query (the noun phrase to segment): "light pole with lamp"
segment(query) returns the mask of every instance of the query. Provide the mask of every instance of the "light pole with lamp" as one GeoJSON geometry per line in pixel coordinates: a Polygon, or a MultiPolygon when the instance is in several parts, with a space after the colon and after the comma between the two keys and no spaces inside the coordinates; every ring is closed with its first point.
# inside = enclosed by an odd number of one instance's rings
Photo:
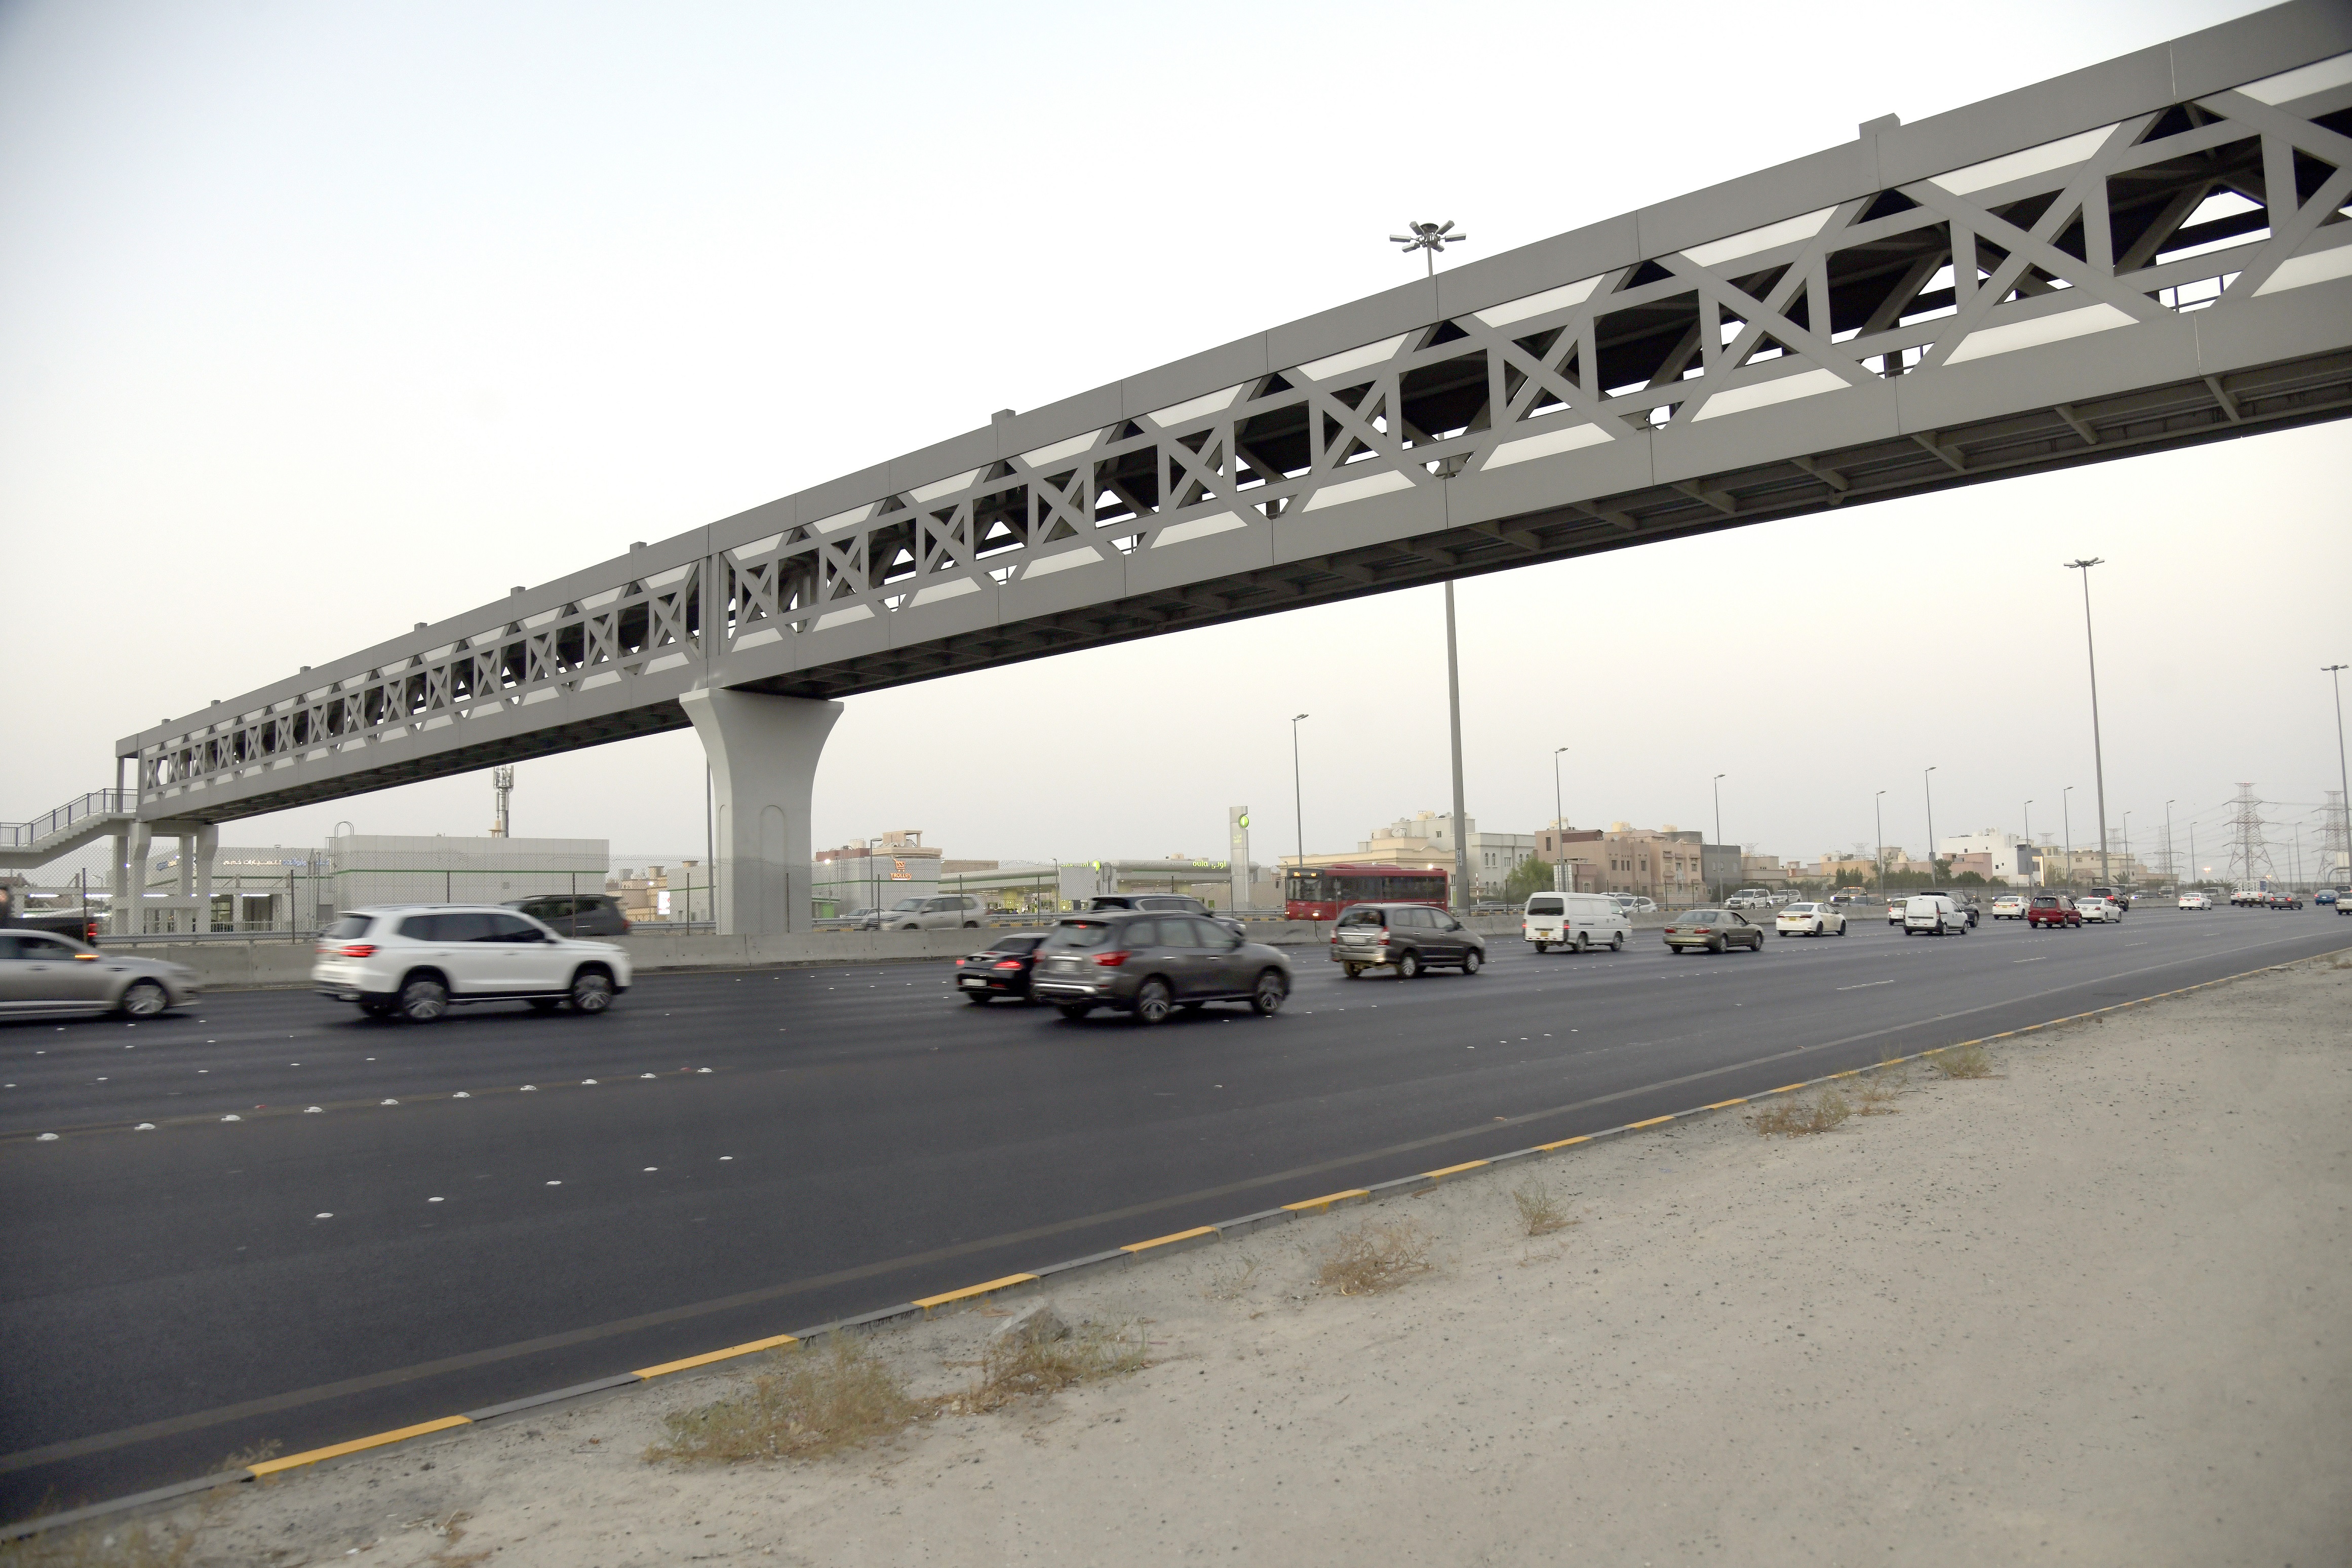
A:
{"type": "Polygon", "coordinates": [[[1568,747],[1556,748],[1553,753],[1555,778],[1556,815],[1554,827],[1555,846],[1555,891],[1570,890],[1564,886],[1565,849],[1564,833],[1565,829],[1559,757],[1568,747]]]}
{"type": "Polygon", "coordinates": [[[1454,226],[1452,219],[1441,224],[1408,221],[1409,235],[1391,235],[1391,241],[1402,247],[1402,254],[1409,255],[1416,250],[1424,252],[1428,276],[1433,278],[1433,258],[1448,244],[1466,243],[1468,236],[1451,232],[1454,226]]]}
{"type": "Polygon", "coordinates": [[[2127,810],[2122,816],[2123,857],[2127,867],[2132,863],[2128,826],[2128,819],[2131,813],[2127,810]]]}
{"type": "Polygon", "coordinates": [[[2340,673],[2348,667],[2341,662],[2322,668],[2331,676],[2338,735],[2340,795],[2336,829],[2336,848],[2347,856],[2346,867],[2352,869],[2352,773],[2347,773],[2345,734],[2340,689],[2340,673]]]}
{"type": "Polygon", "coordinates": [[[1311,715],[1302,712],[1293,718],[1294,760],[1294,795],[1297,852],[1293,874],[1303,879],[1305,874],[1303,839],[1303,788],[1299,756],[1298,723],[1311,715]]]}
{"type": "Polygon", "coordinates": [[[2069,569],[2082,570],[2085,616],[2086,647],[2090,681],[2095,751],[2095,782],[2097,804],[2102,884],[2112,887],[2113,879],[2107,859],[2108,847],[2104,793],[2103,746],[2101,742],[2096,688],[2095,654],[2088,586],[2090,569],[2105,563],[2099,558],[2083,558],[2064,563],[2069,569]]]}
{"type": "Polygon", "coordinates": [[[2063,841],[2065,852],[2064,869],[2067,885],[2071,888],[2073,884],[2073,868],[2071,837],[2071,792],[2074,786],[2069,785],[2062,789],[2062,819],[2063,826],[2063,841]]]}
{"type": "Polygon", "coordinates": [[[2179,888],[2178,864],[2174,855],[2170,813],[2171,806],[2176,803],[2174,799],[2168,799],[2164,803],[2165,819],[2164,850],[2167,876],[2173,884],[2176,895],[2179,888]]]}
{"type": "MultiPolygon", "coordinates": [[[[2031,828],[2031,806],[2033,801],[2030,798],[2023,802],[2025,833],[2024,833],[2025,844],[2030,853],[2032,849],[2033,842],[2031,828]]],[[[2034,860],[2036,882],[2040,881],[2040,858],[2036,854],[2034,860]]]]}
{"type": "Polygon", "coordinates": [[[1465,815],[1465,790],[1454,584],[1450,578],[1444,583],[1444,595],[1453,796],[1453,834],[1454,841],[1454,889],[1451,905],[1457,912],[1468,914],[1473,902],[1465,815]]]}
{"type": "Polygon", "coordinates": [[[1874,845],[1874,854],[1876,866],[1879,900],[1883,904],[1885,900],[1885,868],[1883,821],[1883,797],[1886,791],[1883,789],[1877,791],[1874,800],[1874,825],[1876,836],[1874,845]]]}
{"type": "Polygon", "coordinates": [[[1930,765],[1923,771],[1923,789],[1926,798],[1928,858],[1931,879],[1941,881],[1941,877],[1937,869],[1937,852],[1933,826],[1931,773],[1937,769],[1937,765],[1930,765]]]}

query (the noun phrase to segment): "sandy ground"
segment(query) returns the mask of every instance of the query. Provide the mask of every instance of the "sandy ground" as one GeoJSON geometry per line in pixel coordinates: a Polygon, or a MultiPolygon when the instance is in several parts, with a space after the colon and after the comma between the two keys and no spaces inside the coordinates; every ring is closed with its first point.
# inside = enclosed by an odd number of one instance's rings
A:
{"type": "MultiPolygon", "coordinates": [[[[1948,1083],[1914,1070],[1895,1114],[1856,1119],[1822,1137],[1764,1140],[1734,1112],[1290,1226],[1056,1290],[1066,1318],[1147,1325],[1157,1365],[1004,1414],[933,1419],[885,1446],[815,1463],[685,1469],[643,1460],[665,1412],[717,1396],[732,1379],[709,1375],[291,1476],[178,1514],[202,1563],[840,1564],[1088,1563],[2021,1563],[2345,1564],[2352,1550],[2352,963],[2270,974],[1996,1049],[1997,1078],[1948,1083]],[[1318,1256],[1343,1229],[1410,1216],[1433,1234],[1436,1270],[1382,1296],[1339,1298],[1312,1284],[1318,1256]],[[1552,1187],[1579,1223],[1537,1241],[1520,1234],[1509,1189],[1531,1178],[1552,1187]]],[[[982,1310],[876,1337],[920,1393],[953,1390],[992,1318],[982,1310]]]]}

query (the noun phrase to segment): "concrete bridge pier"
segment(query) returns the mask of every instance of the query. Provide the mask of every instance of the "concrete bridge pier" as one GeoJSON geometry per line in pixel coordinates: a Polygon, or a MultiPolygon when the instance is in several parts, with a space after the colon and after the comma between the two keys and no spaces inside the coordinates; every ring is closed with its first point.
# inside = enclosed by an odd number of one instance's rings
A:
{"type": "Polygon", "coordinates": [[[110,836],[112,861],[109,889],[110,902],[109,933],[119,937],[141,934],[141,897],[144,891],[145,865],[152,845],[152,828],[147,823],[134,820],[110,836]]]}
{"type": "Polygon", "coordinates": [[[839,702],[698,687],[678,698],[703,742],[714,778],[716,856],[715,916],[720,934],[775,934],[809,929],[813,922],[811,805],[814,773],[826,737],[845,708],[839,702]]]}
{"type": "Polygon", "coordinates": [[[217,851],[219,831],[216,825],[204,825],[180,834],[179,894],[182,899],[194,900],[193,930],[197,932],[210,931],[213,863],[217,851]]]}

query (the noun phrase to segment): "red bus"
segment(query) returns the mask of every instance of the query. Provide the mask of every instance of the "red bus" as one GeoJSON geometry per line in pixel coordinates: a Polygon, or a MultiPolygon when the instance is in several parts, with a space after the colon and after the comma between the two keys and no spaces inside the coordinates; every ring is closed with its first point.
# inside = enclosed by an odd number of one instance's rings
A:
{"type": "Polygon", "coordinates": [[[1448,873],[1442,869],[1410,868],[1391,864],[1344,864],[1286,872],[1286,913],[1292,920],[1332,921],[1349,904],[1367,902],[1421,902],[1444,909],[1447,903],[1448,873]]]}

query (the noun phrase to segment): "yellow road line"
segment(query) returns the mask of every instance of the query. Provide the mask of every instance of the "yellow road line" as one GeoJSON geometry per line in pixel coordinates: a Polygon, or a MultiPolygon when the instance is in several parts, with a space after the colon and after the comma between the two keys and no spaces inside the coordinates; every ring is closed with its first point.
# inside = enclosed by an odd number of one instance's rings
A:
{"type": "Polygon", "coordinates": [[[1636,1130],[1662,1124],[1675,1119],[1675,1114],[1667,1115],[1629,1124],[1627,1130],[1636,1130]]]}
{"type": "Polygon", "coordinates": [[[1717,1102],[1702,1107],[1703,1110],[1723,1109],[1748,1103],[1748,1098],[1743,1098],[1717,1102]]]}
{"type": "Polygon", "coordinates": [[[1351,1199],[1369,1196],[1369,1189],[1350,1189],[1313,1199],[1280,1205],[1284,1210],[1297,1212],[1311,1210],[1322,1212],[1338,1204],[1351,1199]]]}
{"type": "Polygon", "coordinates": [[[1538,1146],[1538,1150],[1549,1151],[1559,1149],[1591,1141],[1591,1135],[1580,1135],[1538,1146]]]}
{"type": "Polygon", "coordinates": [[[635,1376],[649,1380],[659,1376],[799,1342],[795,1335],[780,1334],[719,1350],[636,1370],[635,1376]]]}
{"type": "Polygon", "coordinates": [[[1455,1174],[1486,1166],[1490,1162],[1484,1160],[1475,1160],[1422,1173],[1426,1178],[1433,1182],[1442,1180],[1445,1176],[1455,1174]]]}
{"type": "Polygon", "coordinates": [[[921,1306],[927,1316],[937,1307],[988,1294],[1025,1283],[1034,1282],[1039,1277],[1029,1273],[1020,1273],[933,1296],[915,1299],[915,1304],[921,1306]]]}
{"type": "Polygon", "coordinates": [[[453,1415],[282,1458],[264,1460],[248,1467],[257,1478],[472,1423],[464,1415],[453,1415]]]}
{"type": "Polygon", "coordinates": [[[1216,1234],[1214,1227],[1204,1226],[1138,1243],[1126,1245],[1118,1249],[1132,1254],[1138,1254],[1150,1249],[1203,1236],[1216,1234]]]}

